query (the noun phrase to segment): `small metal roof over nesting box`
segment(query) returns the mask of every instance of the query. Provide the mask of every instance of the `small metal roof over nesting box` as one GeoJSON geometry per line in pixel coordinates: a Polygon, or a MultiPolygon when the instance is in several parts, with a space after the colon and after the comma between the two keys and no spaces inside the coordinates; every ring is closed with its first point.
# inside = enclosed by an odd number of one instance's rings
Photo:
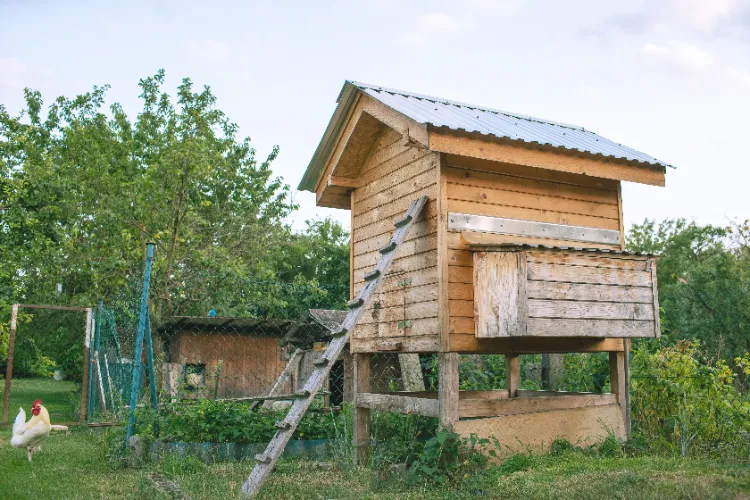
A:
{"type": "MultiPolygon", "coordinates": [[[[388,126],[405,135],[403,140],[434,151],[478,157],[487,157],[481,146],[476,144],[457,149],[455,138],[462,136],[583,156],[609,163],[620,163],[654,170],[662,175],[641,175],[619,169],[587,174],[606,178],[663,185],[663,173],[666,163],[652,156],[614,141],[581,127],[460,102],[351,81],[346,81],[340,93],[336,110],[299,185],[300,190],[317,191],[320,199],[331,198],[330,206],[336,206],[336,200],[320,192],[320,179],[330,170],[331,162],[347,165],[362,161],[368,154],[380,129],[377,124],[388,126]]],[[[337,186],[334,178],[331,186],[337,186]]],[[[344,167],[345,174],[351,174],[344,167]]]]}

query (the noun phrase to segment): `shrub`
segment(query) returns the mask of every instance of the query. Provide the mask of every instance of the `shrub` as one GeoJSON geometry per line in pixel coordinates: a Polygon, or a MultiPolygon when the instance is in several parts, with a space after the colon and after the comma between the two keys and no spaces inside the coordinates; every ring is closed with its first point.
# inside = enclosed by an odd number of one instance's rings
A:
{"type": "Polygon", "coordinates": [[[494,449],[487,450],[491,441],[487,439],[479,439],[474,433],[468,438],[460,438],[458,434],[440,429],[436,435],[425,443],[422,454],[414,462],[409,472],[409,477],[413,480],[419,480],[439,484],[455,484],[468,477],[471,471],[485,468],[488,462],[487,453],[491,456],[497,456],[494,449]]]}

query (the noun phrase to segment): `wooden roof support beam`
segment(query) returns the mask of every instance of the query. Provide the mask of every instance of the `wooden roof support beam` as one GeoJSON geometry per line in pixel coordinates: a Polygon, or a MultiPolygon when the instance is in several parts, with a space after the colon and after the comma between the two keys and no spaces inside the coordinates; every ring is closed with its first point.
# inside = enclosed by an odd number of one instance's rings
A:
{"type": "Polygon", "coordinates": [[[541,146],[534,147],[511,144],[510,141],[495,141],[484,138],[478,138],[470,134],[448,133],[436,130],[429,130],[429,149],[444,153],[501,162],[585,175],[605,179],[622,180],[657,186],[665,186],[665,169],[636,163],[594,156],[584,153],[562,152],[541,146]]]}

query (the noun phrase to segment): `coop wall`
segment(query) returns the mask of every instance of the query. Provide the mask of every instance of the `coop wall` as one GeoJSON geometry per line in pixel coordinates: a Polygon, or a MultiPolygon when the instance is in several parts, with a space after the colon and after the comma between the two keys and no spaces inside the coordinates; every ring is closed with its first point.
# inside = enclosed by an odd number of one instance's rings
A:
{"type": "MultiPolygon", "coordinates": [[[[449,333],[446,350],[462,352],[491,352],[493,348],[475,337],[475,313],[473,298],[473,254],[462,238],[462,231],[447,229],[448,212],[497,217],[619,231],[622,243],[622,214],[619,181],[610,180],[477,159],[446,155],[441,158],[441,182],[444,192],[443,216],[447,221],[439,228],[446,233],[447,285],[444,289],[448,297],[449,317],[447,328],[449,333]]],[[[622,245],[590,244],[577,241],[482,233],[475,233],[478,238],[485,238],[493,242],[521,243],[620,249],[622,245]]]]}
{"type": "Polygon", "coordinates": [[[377,352],[396,345],[402,351],[436,351],[439,343],[437,243],[438,236],[437,203],[439,188],[439,154],[404,145],[402,135],[388,128],[380,136],[368,157],[359,176],[358,187],[351,195],[352,231],[351,278],[353,294],[357,294],[364,284],[364,274],[375,266],[381,256],[379,249],[386,245],[394,232],[394,222],[402,216],[412,201],[424,194],[429,198],[422,215],[413,227],[406,240],[399,248],[392,264],[352,334],[351,352],[377,352]]]}
{"type": "Polygon", "coordinates": [[[261,395],[272,386],[287,364],[283,351],[279,344],[279,338],[274,336],[237,335],[216,333],[201,333],[183,332],[175,335],[169,342],[169,356],[172,363],[205,365],[205,378],[207,389],[212,398],[215,390],[217,398],[249,397],[261,395]],[[217,373],[220,374],[218,386],[215,385],[217,373]],[[223,361],[219,372],[219,361],[223,361]]]}

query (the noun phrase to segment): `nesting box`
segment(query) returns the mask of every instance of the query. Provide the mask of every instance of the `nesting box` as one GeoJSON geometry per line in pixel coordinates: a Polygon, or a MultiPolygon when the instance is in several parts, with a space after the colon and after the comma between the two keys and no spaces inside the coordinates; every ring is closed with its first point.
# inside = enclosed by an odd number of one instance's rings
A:
{"type": "MultiPolygon", "coordinates": [[[[351,350],[360,366],[355,413],[361,417],[368,408],[402,409],[439,417],[442,423],[461,432],[498,433],[509,441],[533,441],[605,435],[597,421],[603,420],[624,438],[628,427],[624,353],[629,338],[659,336],[656,257],[624,252],[621,180],[663,186],[667,165],[651,156],[612,141],[580,127],[354,82],[346,82],[339,96],[337,108],[298,188],[315,192],[318,205],[351,210],[351,296],[364,286],[366,273],[376,264],[394,229],[393,225],[416,197],[427,196],[428,202],[351,335],[351,350]],[[518,388],[518,357],[521,353],[610,352],[613,395],[527,394],[518,388]],[[369,354],[383,352],[438,353],[440,361],[439,395],[368,393],[365,377],[369,354]],[[479,394],[458,392],[457,353],[506,354],[506,389],[479,394]],[[502,425],[476,424],[473,417],[503,418],[502,425]],[[532,425],[540,411],[556,424],[532,425]]],[[[360,436],[357,447],[366,447],[366,440],[360,436]]]]}

